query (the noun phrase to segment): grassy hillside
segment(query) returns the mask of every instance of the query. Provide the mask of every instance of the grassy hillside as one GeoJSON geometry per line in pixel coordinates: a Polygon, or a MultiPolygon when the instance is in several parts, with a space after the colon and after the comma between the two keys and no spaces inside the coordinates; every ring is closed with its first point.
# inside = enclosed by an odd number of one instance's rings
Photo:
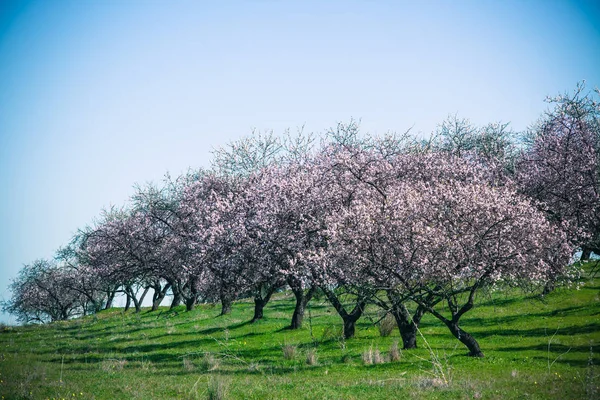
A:
{"type": "MultiPolygon", "coordinates": [[[[293,311],[293,297],[282,292],[265,308],[265,320],[249,325],[253,305],[249,300],[236,303],[230,316],[218,317],[219,307],[204,305],[189,313],[184,310],[134,313],[116,309],[73,321],[42,326],[5,327],[0,334],[0,393],[3,399],[23,398],[116,399],[214,398],[224,392],[226,398],[379,399],[392,397],[461,399],[474,398],[493,399],[520,398],[592,399],[600,397],[600,278],[588,280],[582,290],[560,289],[541,300],[514,294],[499,293],[480,299],[480,305],[464,317],[462,326],[479,340],[486,357],[477,360],[466,356],[467,351],[443,326],[430,316],[423,318],[418,350],[402,351],[399,360],[367,365],[362,359],[379,351],[383,359],[388,358],[389,348],[400,338],[396,329],[389,337],[381,337],[378,329],[367,317],[359,320],[356,339],[341,340],[341,320],[324,300],[314,300],[305,318],[304,329],[297,331],[286,330],[293,311]]],[[[369,313],[375,319],[376,309],[369,313]]]]}

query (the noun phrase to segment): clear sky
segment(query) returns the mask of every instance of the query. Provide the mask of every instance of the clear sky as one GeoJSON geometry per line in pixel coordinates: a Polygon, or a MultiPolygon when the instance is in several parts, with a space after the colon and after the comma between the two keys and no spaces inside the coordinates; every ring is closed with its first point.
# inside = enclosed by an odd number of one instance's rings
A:
{"type": "MultiPolygon", "coordinates": [[[[91,222],[104,206],[123,204],[132,193],[133,183],[159,180],[168,170],[172,175],[209,164],[211,149],[248,134],[252,129],[280,131],[305,125],[305,130],[319,132],[353,117],[362,120],[362,129],[374,133],[409,129],[427,135],[449,114],[457,113],[477,124],[497,121],[510,122],[514,130],[523,130],[545,110],[544,97],[572,90],[578,81],[587,80],[589,89],[600,84],[600,1],[519,0],[425,1],[120,1],[22,1],[0,0],[0,299],[10,297],[6,287],[24,263],[51,256],[79,228],[91,222]]],[[[0,314],[0,322],[14,322],[13,318],[0,314]]]]}

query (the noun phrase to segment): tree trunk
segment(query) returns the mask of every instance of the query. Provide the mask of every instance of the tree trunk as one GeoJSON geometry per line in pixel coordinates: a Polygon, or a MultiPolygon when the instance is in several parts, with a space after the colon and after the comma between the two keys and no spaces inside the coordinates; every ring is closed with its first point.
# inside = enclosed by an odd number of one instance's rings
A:
{"type": "Polygon", "coordinates": [[[222,299],[221,297],[221,303],[222,307],[221,311],[220,316],[231,314],[232,303],[231,299],[227,297],[223,297],[222,299]]]}
{"type": "Polygon", "coordinates": [[[590,258],[592,253],[592,249],[586,246],[583,246],[582,249],[582,253],[580,259],[582,261],[588,261],[590,258]]]}
{"type": "Polygon", "coordinates": [[[343,319],[343,331],[344,339],[348,339],[354,337],[355,333],[355,325],[356,321],[358,318],[355,319],[351,318],[347,318],[343,319]]]}
{"type": "Polygon", "coordinates": [[[141,306],[145,297],[147,294],[149,290],[149,286],[145,287],[143,292],[139,300],[136,300],[135,296],[133,297],[136,310],[136,314],[137,313],[141,312],[141,306]]]}
{"type": "Polygon", "coordinates": [[[542,292],[542,296],[545,296],[551,293],[555,288],[555,283],[554,281],[550,281],[545,284],[542,292]]]}
{"type": "Polygon", "coordinates": [[[176,285],[172,285],[173,299],[171,304],[170,307],[171,310],[180,305],[182,300],[182,297],[180,292],[176,287],[176,285]]]}
{"type": "Polygon", "coordinates": [[[130,307],[131,301],[133,301],[135,308],[135,312],[138,313],[141,311],[141,304],[149,289],[149,287],[146,287],[143,292],[139,300],[136,296],[136,292],[134,292],[132,286],[126,286],[125,291],[127,298],[125,309],[125,311],[128,311],[130,307]]]}
{"type": "Polygon", "coordinates": [[[151,311],[157,311],[160,305],[164,299],[166,295],[167,292],[171,286],[171,285],[172,284],[168,283],[162,289],[160,288],[160,284],[155,287],[154,289],[155,289],[153,297],[153,302],[151,311]]]}
{"type": "Polygon", "coordinates": [[[474,357],[485,357],[479,346],[478,342],[468,333],[463,330],[459,327],[457,322],[447,320],[444,321],[446,325],[454,336],[462,343],[467,347],[469,351],[470,351],[468,355],[474,357]]]}
{"type": "Polygon", "coordinates": [[[262,289],[261,291],[260,288],[254,298],[254,315],[251,321],[252,324],[258,320],[263,318],[263,310],[266,305],[269,301],[272,295],[275,291],[275,286],[271,286],[267,291],[263,297],[262,289]]]}
{"type": "Polygon", "coordinates": [[[186,307],[186,311],[193,311],[196,303],[196,297],[194,296],[192,296],[185,301],[186,307]]]}
{"type": "Polygon", "coordinates": [[[396,321],[400,335],[403,341],[403,349],[412,349],[417,348],[417,334],[420,321],[425,311],[423,307],[419,306],[412,317],[404,304],[397,305],[395,304],[391,311],[396,321]]]}
{"type": "Polygon", "coordinates": [[[303,319],[306,306],[311,299],[314,294],[317,288],[313,286],[305,293],[303,289],[299,286],[295,287],[295,288],[290,285],[294,294],[296,299],[296,303],[294,311],[291,322],[290,329],[294,330],[296,329],[300,329],[302,326],[303,319]]]}
{"type": "Polygon", "coordinates": [[[131,298],[129,293],[127,291],[126,294],[126,302],[124,310],[126,313],[129,309],[131,304],[131,298]]]}
{"type": "Polygon", "coordinates": [[[113,303],[116,291],[109,291],[107,294],[107,298],[106,303],[104,309],[107,310],[111,308],[113,303]]]}
{"type": "Polygon", "coordinates": [[[364,311],[366,304],[362,297],[359,296],[353,309],[350,313],[347,312],[335,293],[331,290],[327,288],[321,288],[330,302],[343,320],[344,334],[344,338],[348,339],[353,337],[355,333],[355,324],[364,311]]]}
{"type": "Polygon", "coordinates": [[[264,315],[263,310],[266,303],[262,298],[255,297],[254,300],[254,314],[251,323],[253,323],[260,319],[262,319],[264,315]]]}

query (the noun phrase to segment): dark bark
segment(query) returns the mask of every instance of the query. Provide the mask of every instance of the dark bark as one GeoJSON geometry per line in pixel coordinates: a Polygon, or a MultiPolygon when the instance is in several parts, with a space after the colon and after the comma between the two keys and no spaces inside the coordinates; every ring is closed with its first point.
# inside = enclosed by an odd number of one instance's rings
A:
{"type": "Polygon", "coordinates": [[[263,312],[264,308],[269,301],[273,293],[275,292],[276,288],[275,286],[270,286],[264,294],[260,288],[254,298],[254,315],[251,321],[252,324],[258,320],[263,318],[263,312]]]}
{"type": "Polygon", "coordinates": [[[353,337],[355,333],[355,325],[357,320],[361,317],[366,305],[366,301],[361,297],[357,298],[356,304],[351,312],[347,312],[345,308],[338,298],[334,291],[327,288],[321,288],[330,302],[343,320],[344,334],[344,338],[348,339],[353,337]]]}
{"type": "Polygon", "coordinates": [[[582,249],[581,261],[588,261],[590,258],[592,253],[592,249],[589,247],[584,246],[582,249]]]}
{"type": "Polygon", "coordinates": [[[109,291],[107,294],[107,298],[106,303],[104,309],[107,309],[105,310],[112,308],[112,306],[116,292],[117,291],[109,291]]]}
{"type": "MultiPolygon", "coordinates": [[[[449,297],[445,297],[452,314],[452,319],[447,319],[432,307],[427,307],[427,311],[444,323],[455,337],[469,349],[469,356],[478,357],[484,357],[484,355],[480,348],[478,343],[473,336],[463,330],[459,326],[459,320],[464,314],[473,308],[474,304],[474,296],[478,287],[476,284],[470,290],[468,301],[460,307],[449,297]]],[[[421,304],[425,307],[425,304],[421,304]]]]}
{"type": "Polygon", "coordinates": [[[173,297],[170,307],[171,310],[180,305],[182,301],[182,297],[180,291],[178,290],[177,285],[172,285],[172,289],[173,297]]]}
{"type": "Polygon", "coordinates": [[[542,292],[542,296],[545,296],[551,293],[555,288],[555,283],[554,281],[550,281],[545,284],[542,292]]]}
{"type": "Polygon", "coordinates": [[[389,306],[389,311],[394,317],[401,337],[403,341],[403,349],[410,349],[417,348],[417,336],[419,323],[426,310],[426,308],[420,305],[416,308],[415,314],[411,316],[409,311],[404,303],[406,299],[397,291],[393,289],[388,289],[386,293],[391,305],[389,306]]]}
{"type": "Polygon", "coordinates": [[[141,310],[141,306],[145,297],[147,294],[149,290],[149,286],[148,286],[146,287],[145,287],[143,292],[139,299],[140,300],[136,300],[135,296],[133,297],[136,310],[136,313],[139,313],[141,310]]]}
{"type": "Polygon", "coordinates": [[[155,311],[157,310],[164,299],[166,295],[168,290],[170,289],[171,285],[172,284],[168,283],[161,289],[160,284],[154,287],[154,290],[152,307],[151,311],[155,311]]]}
{"type": "Polygon", "coordinates": [[[127,286],[126,289],[127,298],[127,302],[125,310],[126,311],[128,310],[130,305],[130,301],[133,301],[135,309],[135,312],[138,313],[141,311],[141,306],[142,302],[146,295],[149,289],[148,287],[144,288],[144,290],[141,295],[139,299],[136,296],[136,294],[131,286],[127,286]]]}
{"type": "Polygon", "coordinates": [[[444,322],[454,336],[469,349],[469,356],[476,357],[485,357],[479,346],[478,342],[468,333],[463,330],[459,327],[457,322],[446,320],[444,322]]]}
{"type": "Polygon", "coordinates": [[[352,338],[355,334],[355,326],[356,320],[354,319],[347,318],[343,318],[343,331],[344,339],[347,339],[352,338]]]}
{"type": "Polygon", "coordinates": [[[126,292],[126,302],[124,310],[126,313],[129,309],[131,304],[131,297],[129,293],[130,292],[126,292]]]}
{"type": "Polygon", "coordinates": [[[186,307],[186,311],[190,311],[194,310],[196,303],[196,297],[193,296],[187,299],[186,299],[185,303],[186,307]]]}
{"type": "Polygon", "coordinates": [[[418,306],[415,314],[411,316],[409,311],[404,304],[397,305],[395,304],[391,311],[396,321],[403,344],[403,349],[412,349],[417,348],[417,339],[418,327],[421,319],[425,311],[424,307],[418,306]]]}
{"type": "Polygon", "coordinates": [[[185,293],[184,299],[185,298],[186,311],[192,311],[197,303],[199,294],[197,288],[197,277],[192,277],[187,283],[184,288],[189,289],[183,293],[185,293]]]}
{"type": "Polygon", "coordinates": [[[294,294],[296,299],[296,303],[294,311],[291,322],[290,329],[300,329],[302,326],[303,319],[306,306],[313,296],[316,290],[316,287],[312,286],[306,293],[300,285],[295,287],[290,285],[294,294]]]}
{"type": "Polygon", "coordinates": [[[232,303],[231,299],[227,297],[223,297],[225,298],[221,298],[221,303],[222,307],[220,315],[222,316],[227,315],[231,313],[232,303]]]}

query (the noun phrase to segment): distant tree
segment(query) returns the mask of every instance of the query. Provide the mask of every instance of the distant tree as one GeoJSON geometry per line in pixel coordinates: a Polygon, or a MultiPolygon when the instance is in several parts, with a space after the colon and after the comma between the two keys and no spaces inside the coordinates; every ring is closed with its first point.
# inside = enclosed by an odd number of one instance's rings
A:
{"type": "Polygon", "coordinates": [[[588,259],[592,251],[600,252],[600,105],[597,100],[598,88],[595,96],[591,93],[586,93],[584,84],[580,83],[573,94],[568,94],[547,99],[554,106],[529,132],[527,149],[522,154],[518,164],[518,181],[521,191],[537,201],[540,209],[544,211],[550,220],[566,227],[570,237],[582,250],[582,259],[588,259]]]}
{"type": "Polygon", "coordinates": [[[64,271],[66,277],[65,282],[68,288],[78,292],[84,300],[83,307],[83,314],[95,313],[101,310],[106,306],[109,294],[115,290],[106,285],[95,272],[93,268],[87,262],[87,258],[85,252],[81,251],[81,242],[85,237],[79,234],[74,237],[69,245],[61,248],[56,252],[56,259],[64,271]]]}
{"type": "Polygon", "coordinates": [[[316,136],[311,133],[305,133],[303,126],[297,130],[295,135],[286,130],[282,135],[275,135],[273,131],[262,132],[254,130],[251,135],[229,143],[225,146],[216,149],[212,152],[213,158],[211,164],[213,171],[219,174],[229,176],[247,176],[271,165],[277,165],[292,162],[302,162],[311,155],[317,144],[316,136]]]}
{"type": "Polygon", "coordinates": [[[208,298],[219,299],[222,305],[222,315],[230,313],[233,300],[248,286],[248,269],[250,265],[243,249],[248,240],[244,226],[243,218],[246,211],[244,196],[246,180],[237,177],[221,176],[208,172],[198,180],[190,184],[183,193],[180,210],[181,214],[182,233],[180,245],[187,248],[188,254],[185,263],[186,272],[194,283],[193,288],[202,289],[208,298]]]}
{"type": "Polygon", "coordinates": [[[57,266],[55,262],[41,259],[27,265],[20,270],[17,278],[13,280],[9,287],[12,293],[11,299],[3,305],[3,310],[16,316],[17,320],[24,323],[36,322],[43,323],[64,320],[82,313],[82,304],[84,300],[79,292],[71,288],[69,282],[70,278],[67,272],[57,266]]]}
{"type": "Polygon", "coordinates": [[[145,217],[125,208],[112,208],[111,210],[105,211],[100,219],[86,236],[85,249],[88,264],[94,267],[94,271],[100,279],[108,284],[118,287],[127,297],[125,308],[127,311],[133,301],[136,312],[140,312],[142,303],[149,289],[148,280],[154,277],[149,275],[147,265],[153,258],[155,253],[155,246],[153,242],[144,240],[146,233],[145,217]]]}
{"type": "Polygon", "coordinates": [[[292,320],[291,327],[295,329],[301,326],[306,305],[313,295],[315,288],[306,286],[306,275],[300,276],[298,267],[292,272],[289,268],[290,255],[284,249],[292,250],[288,248],[289,238],[282,238],[283,229],[279,229],[275,226],[278,216],[270,206],[271,202],[280,202],[282,193],[279,189],[290,190],[289,185],[284,189],[278,184],[286,180],[285,172],[293,173],[292,169],[286,171],[285,166],[298,165],[306,165],[316,148],[316,137],[300,128],[295,135],[287,131],[281,136],[274,135],[272,131],[265,133],[254,131],[251,136],[235,141],[213,152],[214,159],[212,165],[217,174],[228,177],[247,178],[246,183],[236,197],[239,224],[230,228],[233,232],[246,238],[243,244],[239,243],[237,249],[240,259],[246,266],[246,284],[255,301],[254,322],[262,317],[264,308],[275,291],[287,282],[297,298],[297,303],[292,320]]]}
{"type": "Polygon", "coordinates": [[[516,133],[511,130],[509,123],[492,123],[479,127],[472,124],[468,119],[460,118],[455,115],[451,115],[439,125],[431,140],[429,151],[448,153],[455,157],[462,158],[478,164],[485,168],[491,179],[501,183],[508,178],[512,178],[515,172],[515,165],[519,152],[519,145],[516,133]]]}

